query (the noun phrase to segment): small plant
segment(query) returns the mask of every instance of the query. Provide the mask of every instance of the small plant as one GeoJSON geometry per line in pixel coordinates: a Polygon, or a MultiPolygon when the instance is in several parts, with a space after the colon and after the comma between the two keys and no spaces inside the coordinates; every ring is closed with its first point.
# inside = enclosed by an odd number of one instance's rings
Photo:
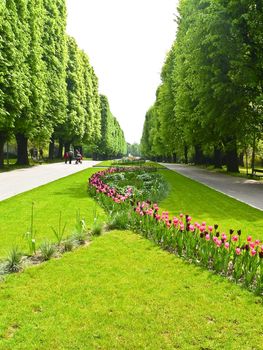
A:
{"type": "Polygon", "coordinates": [[[24,236],[27,241],[29,249],[29,254],[31,255],[36,254],[36,241],[35,239],[36,231],[34,228],[34,202],[32,202],[31,212],[30,225],[29,229],[28,230],[25,234],[24,236]]]}
{"type": "Polygon", "coordinates": [[[109,223],[108,224],[108,228],[111,229],[127,229],[128,223],[128,219],[127,212],[125,211],[118,211],[113,217],[109,223]]]}
{"type": "Polygon", "coordinates": [[[7,262],[5,268],[7,273],[8,272],[17,272],[21,270],[22,264],[22,254],[18,249],[17,247],[13,247],[9,252],[7,259],[7,262]]]}
{"type": "Polygon", "coordinates": [[[51,242],[47,241],[46,241],[42,243],[39,248],[41,253],[42,259],[45,261],[50,260],[50,258],[54,255],[55,251],[55,247],[54,246],[51,242]]]}
{"type": "Polygon", "coordinates": [[[52,226],[51,228],[57,240],[58,245],[60,245],[64,235],[66,227],[66,223],[62,226],[61,220],[62,218],[61,210],[60,212],[59,219],[58,228],[56,229],[52,226]]]}
{"type": "Polygon", "coordinates": [[[103,223],[96,220],[93,224],[91,230],[92,235],[97,236],[101,235],[103,230],[103,223]]]}
{"type": "Polygon", "coordinates": [[[86,235],[87,229],[85,219],[80,217],[80,210],[77,210],[76,215],[76,221],[74,230],[73,235],[73,240],[77,242],[77,244],[84,244],[86,239],[86,235]]]}
{"type": "Polygon", "coordinates": [[[69,252],[73,250],[74,246],[74,239],[73,241],[72,237],[68,237],[64,242],[63,240],[63,248],[64,252],[69,252]]]}

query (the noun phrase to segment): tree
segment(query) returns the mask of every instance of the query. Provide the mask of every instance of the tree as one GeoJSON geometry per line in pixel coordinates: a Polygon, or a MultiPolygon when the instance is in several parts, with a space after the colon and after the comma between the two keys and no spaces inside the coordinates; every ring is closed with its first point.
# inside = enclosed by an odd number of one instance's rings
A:
{"type": "Polygon", "coordinates": [[[44,6],[44,12],[43,47],[43,58],[46,69],[46,82],[48,98],[45,116],[47,123],[51,123],[54,130],[54,132],[51,137],[49,152],[49,158],[53,159],[54,151],[54,141],[56,136],[56,132],[65,120],[67,111],[67,96],[66,75],[67,53],[66,28],[66,9],[65,0],[43,0],[44,6]]]}

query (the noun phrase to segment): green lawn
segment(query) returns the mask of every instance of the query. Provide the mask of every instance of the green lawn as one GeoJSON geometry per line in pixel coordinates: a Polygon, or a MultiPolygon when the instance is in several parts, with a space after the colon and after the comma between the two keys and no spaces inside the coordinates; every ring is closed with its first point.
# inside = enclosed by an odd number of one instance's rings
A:
{"type": "Polygon", "coordinates": [[[187,350],[206,349],[214,350],[219,349],[262,349],[263,334],[262,313],[262,302],[250,293],[220,277],[188,264],[172,255],[159,249],[150,242],[137,235],[127,232],[114,231],[95,240],[90,246],[65,255],[59,260],[53,260],[40,266],[27,269],[24,273],[8,277],[6,282],[0,285],[0,349],[6,350],[89,349],[183,349],[187,350]]]}
{"type": "Polygon", "coordinates": [[[170,191],[168,196],[160,204],[161,210],[169,210],[171,214],[177,216],[181,213],[192,215],[193,222],[198,221],[200,222],[205,221],[209,224],[220,224],[219,229],[227,233],[231,228],[236,230],[240,229],[244,232],[243,236],[250,234],[255,238],[263,239],[263,212],[231,198],[221,193],[214,191],[208,187],[174,172],[169,170],[165,171],[162,171],[170,186],[170,191]]]}
{"type": "MultiPolygon", "coordinates": [[[[112,160],[105,160],[107,161],[103,161],[97,164],[96,167],[108,167],[112,166],[113,167],[117,166],[122,167],[128,166],[132,166],[134,165],[130,163],[132,162],[125,164],[126,163],[120,164],[116,163],[116,161],[112,160]]],[[[139,165],[135,161],[134,166],[149,167],[166,168],[161,164],[159,164],[155,162],[150,161],[146,161],[146,162],[139,165]]]]}
{"type": "Polygon", "coordinates": [[[0,256],[6,256],[9,248],[13,245],[18,245],[22,250],[27,248],[24,235],[29,228],[32,202],[34,202],[35,211],[35,215],[36,241],[38,246],[45,238],[55,241],[51,226],[57,227],[60,210],[62,214],[63,223],[67,221],[66,235],[71,234],[75,223],[76,212],[79,208],[81,216],[85,217],[86,221],[89,227],[93,223],[94,211],[104,220],[105,215],[101,208],[87,195],[87,184],[88,178],[98,169],[88,169],[45,185],[0,202],[0,238],[1,242],[0,249],[0,256]]]}
{"type": "MultiPolygon", "coordinates": [[[[233,350],[261,350],[263,340],[262,299],[221,277],[190,264],[162,250],[151,242],[131,232],[114,231],[97,238],[88,246],[66,254],[60,259],[54,259],[35,267],[28,268],[22,273],[7,276],[0,284],[0,350],[39,350],[138,349],[233,350]]],[[[46,237],[53,238],[50,226],[56,225],[60,209],[68,222],[67,234],[71,233],[74,223],[75,211],[79,208],[89,224],[93,222],[94,208],[104,220],[106,216],[93,199],[88,197],[86,184],[88,177],[99,169],[89,169],[1,202],[0,203],[1,256],[5,255],[6,251],[14,242],[23,247],[24,242],[22,236],[29,224],[31,203],[35,201],[35,220],[38,241],[46,237]]],[[[172,211],[177,214],[182,211],[192,215],[194,219],[216,222],[232,228],[247,227],[259,238],[263,222],[262,212],[249,207],[169,170],[162,172],[170,184],[170,192],[168,197],[160,203],[162,208],[172,211]]]]}

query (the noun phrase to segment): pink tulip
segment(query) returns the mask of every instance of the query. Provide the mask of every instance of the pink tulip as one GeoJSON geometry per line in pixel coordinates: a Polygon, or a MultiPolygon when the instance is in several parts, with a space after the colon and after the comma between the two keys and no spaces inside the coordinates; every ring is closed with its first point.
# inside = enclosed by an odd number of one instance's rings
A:
{"type": "Polygon", "coordinates": [[[222,241],[221,240],[217,240],[216,245],[218,246],[216,247],[221,247],[222,243],[222,241]]]}
{"type": "Polygon", "coordinates": [[[249,244],[250,248],[250,249],[254,249],[255,248],[255,244],[256,243],[252,242],[249,244]]]}
{"type": "Polygon", "coordinates": [[[180,220],[176,217],[174,217],[173,220],[174,225],[177,225],[179,221],[180,220]]]}
{"type": "Polygon", "coordinates": [[[250,236],[247,237],[247,242],[251,242],[252,241],[252,237],[250,236]]]}
{"type": "Polygon", "coordinates": [[[223,232],[221,236],[223,240],[226,240],[227,238],[226,234],[224,233],[223,232]]]}
{"type": "Polygon", "coordinates": [[[213,230],[213,226],[208,226],[208,229],[211,233],[213,230]]]}
{"type": "Polygon", "coordinates": [[[209,241],[210,240],[210,236],[211,235],[207,234],[205,236],[206,241],[209,241]]]}
{"type": "Polygon", "coordinates": [[[240,255],[241,253],[241,249],[240,248],[236,248],[235,252],[236,252],[237,255],[240,255]]]}
{"type": "Polygon", "coordinates": [[[228,250],[230,245],[229,242],[225,242],[224,247],[225,245],[226,250],[227,248],[228,250]]]}
{"type": "Polygon", "coordinates": [[[232,237],[232,241],[235,242],[239,241],[238,240],[238,235],[237,237],[236,235],[232,237]]]}
{"type": "Polygon", "coordinates": [[[260,240],[256,239],[258,240],[255,240],[255,244],[258,245],[260,244],[260,240]]]}
{"type": "Polygon", "coordinates": [[[251,250],[251,255],[254,256],[256,255],[257,251],[254,249],[251,250]]]}

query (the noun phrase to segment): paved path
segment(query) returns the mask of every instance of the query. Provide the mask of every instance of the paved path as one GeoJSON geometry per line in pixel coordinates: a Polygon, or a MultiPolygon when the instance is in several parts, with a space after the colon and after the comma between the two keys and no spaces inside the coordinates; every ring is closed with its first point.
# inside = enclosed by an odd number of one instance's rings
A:
{"type": "Polygon", "coordinates": [[[183,175],[206,185],[214,189],[238,200],[258,209],[263,211],[263,183],[258,181],[221,174],[209,172],[209,171],[192,166],[188,166],[177,164],[162,164],[162,165],[183,175]]]}
{"type": "Polygon", "coordinates": [[[0,173],[0,201],[29,190],[48,183],[58,179],[72,174],[91,167],[100,162],[94,161],[83,161],[82,164],[75,164],[74,162],[71,164],[59,163],[38,165],[31,168],[27,168],[15,170],[8,172],[0,173]]]}

